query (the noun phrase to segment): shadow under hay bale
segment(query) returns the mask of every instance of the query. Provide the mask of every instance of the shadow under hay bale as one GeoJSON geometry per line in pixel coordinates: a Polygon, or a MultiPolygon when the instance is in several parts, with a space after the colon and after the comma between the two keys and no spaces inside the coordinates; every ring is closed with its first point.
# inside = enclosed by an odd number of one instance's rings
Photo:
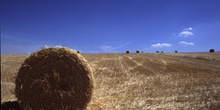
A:
{"type": "Polygon", "coordinates": [[[214,49],[209,49],[211,50],[208,52],[212,53],[210,52],[215,52],[214,49]]]}
{"type": "Polygon", "coordinates": [[[2,104],[1,105],[1,110],[21,110],[20,106],[18,101],[11,101],[13,102],[9,101],[7,102],[6,102],[2,104]]]}
{"type": "Polygon", "coordinates": [[[136,49],[136,53],[139,53],[141,51],[137,50],[136,49]]]}
{"type": "Polygon", "coordinates": [[[130,53],[130,51],[128,50],[126,50],[126,53],[130,53]]]}
{"type": "Polygon", "coordinates": [[[70,49],[65,47],[48,47],[32,53],[30,57],[25,60],[20,69],[17,76],[16,81],[15,94],[19,102],[20,100],[20,105],[22,109],[46,109],[44,110],[55,109],[85,109],[88,103],[90,102],[93,91],[94,85],[92,72],[90,67],[85,59],[81,55],[70,49]]]}

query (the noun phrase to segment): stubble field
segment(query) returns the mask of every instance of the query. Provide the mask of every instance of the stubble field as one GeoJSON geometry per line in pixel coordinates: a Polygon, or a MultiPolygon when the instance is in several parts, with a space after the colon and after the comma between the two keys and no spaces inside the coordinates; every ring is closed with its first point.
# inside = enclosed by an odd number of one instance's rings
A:
{"type": "MultiPolygon", "coordinates": [[[[161,54],[151,53],[128,53],[130,54],[122,53],[82,53],[81,55],[87,60],[91,67],[94,75],[95,87],[92,99],[87,108],[88,109],[199,109],[220,109],[220,52],[211,53],[207,53],[165,53],[161,54]]],[[[26,54],[1,54],[1,103],[9,101],[15,101],[17,100],[14,94],[15,83],[14,84],[17,73],[22,63],[29,56],[26,54]]]]}

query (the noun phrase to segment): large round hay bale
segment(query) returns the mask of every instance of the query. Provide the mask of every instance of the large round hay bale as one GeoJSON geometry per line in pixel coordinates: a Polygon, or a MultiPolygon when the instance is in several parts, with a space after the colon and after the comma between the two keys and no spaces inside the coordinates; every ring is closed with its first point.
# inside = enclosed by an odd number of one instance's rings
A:
{"type": "Polygon", "coordinates": [[[130,53],[130,51],[128,50],[126,50],[126,53],[130,53]]]}
{"type": "Polygon", "coordinates": [[[175,53],[177,53],[177,50],[175,50],[175,53]]]}
{"type": "Polygon", "coordinates": [[[47,110],[52,109],[59,109],[57,110],[64,109],[85,109],[91,98],[94,86],[93,77],[90,67],[85,59],[81,55],[70,49],[65,47],[47,47],[42,49],[31,54],[31,56],[25,60],[20,69],[17,76],[16,81],[16,85],[15,90],[16,96],[20,102],[20,106],[24,109],[43,109],[47,110]]]}
{"type": "Polygon", "coordinates": [[[210,52],[215,52],[214,49],[210,49],[210,52]]]}
{"type": "Polygon", "coordinates": [[[144,53],[144,51],[143,51],[140,53],[144,53]]]}
{"type": "Polygon", "coordinates": [[[156,53],[159,53],[159,51],[156,51],[156,53]]]}
{"type": "Polygon", "coordinates": [[[136,53],[139,53],[141,51],[137,50],[136,49],[136,53]]]}
{"type": "Polygon", "coordinates": [[[163,51],[160,52],[163,53],[163,51]]]}

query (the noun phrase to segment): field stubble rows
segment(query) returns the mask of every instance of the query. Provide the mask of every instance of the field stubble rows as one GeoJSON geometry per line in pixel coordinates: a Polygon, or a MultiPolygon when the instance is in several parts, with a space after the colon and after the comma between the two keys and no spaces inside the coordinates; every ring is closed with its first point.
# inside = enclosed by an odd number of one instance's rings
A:
{"type": "MultiPolygon", "coordinates": [[[[220,105],[220,61],[211,59],[219,59],[215,57],[206,55],[209,59],[199,59],[195,57],[185,57],[178,55],[181,57],[167,54],[141,53],[137,54],[133,53],[128,54],[122,53],[81,53],[88,61],[93,70],[95,81],[95,91],[91,101],[87,108],[88,109],[163,109],[193,109],[191,108],[199,109],[203,108],[210,109],[217,109],[220,105]]],[[[1,85],[2,89],[1,98],[1,102],[16,100],[14,93],[14,83],[16,75],[20,66],[28,55],[1,55],[1,85]]],[[[201,56],[205,53],[201,53],[201,56]]],[[[218,53],[220,57],[220,53],[218,53]]]]}

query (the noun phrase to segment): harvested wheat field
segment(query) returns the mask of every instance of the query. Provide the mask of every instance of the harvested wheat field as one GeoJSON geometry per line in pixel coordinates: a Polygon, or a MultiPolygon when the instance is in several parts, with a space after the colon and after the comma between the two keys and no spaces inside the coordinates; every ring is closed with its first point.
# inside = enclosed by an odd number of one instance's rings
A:
{"type": "MultiPolygon", "coordinates": [[[[220,109],[220,52],[208,53],[210,52],[192,53],[182,53],[165,53],[161,54],[151,53],[146,53],[140,54],[132,53],[128,54],[124,53],[80,53],[87,60],[93,71],[95,87],[92,99],[88,105],[87,109],[155,109],[198,109],[196,110],[205,109],[220,109]]],[[[17,101],[14,90],[15,86],[15,80],[19,69],[24,61],[28,56],[28,54],[1,54],[1,103],[12,101],[17,101]]]]}

